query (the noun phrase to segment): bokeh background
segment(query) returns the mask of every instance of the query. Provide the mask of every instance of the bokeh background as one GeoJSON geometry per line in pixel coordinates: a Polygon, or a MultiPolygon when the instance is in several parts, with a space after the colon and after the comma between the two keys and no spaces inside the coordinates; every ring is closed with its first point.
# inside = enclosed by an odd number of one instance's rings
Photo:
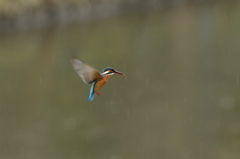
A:
{"type": "Polygon", "coordinates": [[[7,159],[240,159],[240,154],[240,44],[240,1],[195,1],[191,0],[151,1],[123,1],[37,0],[14,0],[10,1],[0,1],[0,130],[0,159],[7,159]],[[101,90],[101,97],[96,97],[92,103],[87,100],[89,94],[90,86],[83,83],[72,67],[70,60],[70,56],[75,56],[82,61],[91,65],[100,71],[105,67],[110,66],[126,74],[126,76],[113,75],[101,90]]]}

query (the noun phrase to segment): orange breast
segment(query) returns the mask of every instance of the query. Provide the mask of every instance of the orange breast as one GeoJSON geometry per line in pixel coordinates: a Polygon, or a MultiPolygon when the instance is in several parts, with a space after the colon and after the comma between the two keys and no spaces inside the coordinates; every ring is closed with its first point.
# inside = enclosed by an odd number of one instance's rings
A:
{"type": "Polygon", "coordinates": [[[98,92],[102,86],[106,83],[110,75],[107,74],[104,78],[97,82],[94,89],[94,92],[98,92]]]}

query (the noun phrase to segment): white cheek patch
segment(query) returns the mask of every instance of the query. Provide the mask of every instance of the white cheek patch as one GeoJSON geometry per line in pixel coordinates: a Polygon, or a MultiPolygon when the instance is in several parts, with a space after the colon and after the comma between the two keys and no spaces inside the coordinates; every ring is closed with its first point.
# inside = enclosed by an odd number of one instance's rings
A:
{"type": "Polygon", "coordinates": [[[110,75],[113,75],[115,73],[110,73],[110,75]]]}
{"type": "Polygon", "coordinates": [[[102,73],[104,75],[108,73],[110,71],[106,71],[102,73]]]}

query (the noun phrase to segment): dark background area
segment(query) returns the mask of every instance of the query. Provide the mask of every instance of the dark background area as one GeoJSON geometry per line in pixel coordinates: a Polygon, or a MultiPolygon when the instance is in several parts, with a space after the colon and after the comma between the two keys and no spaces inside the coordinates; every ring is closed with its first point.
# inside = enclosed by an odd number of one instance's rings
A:
{"type": "MultiPolygon", "coordinates": [[[[110,14],[106,10],[106,16],[92,16],[86,13],[85,18],[61,22],[53,20],[50,26],[38,19],[34,20],[40,24],[37,28],[29,23],[24,23],[23,27],[19,27],[17,22],[10,18],[6,18],[5,22],[11,22],[15,25],[4,24],[7,29],[3,29],[0,35],[0,137],[0,158],[9,159],[96,159],[153,159],[157,158],[170,159],[240,159],[240,123],[239,110],[240,40],[240,10],[238,1],[174,1],[166,5],[158,5],[138,10],[134,5],[126,10],[110,14]],[[90,86],[83,83],[72,67],[70,60],[70,56],[75,56],[82,61],[93,66],[100,71],[105,67],[110,66],[126,74],[126,76],[113,75],[101,90],[101,97],[96,97],[92,103],[88,101],[90,86]]],[[[117,1],[111,5],[118,6],[117,1]]]]}

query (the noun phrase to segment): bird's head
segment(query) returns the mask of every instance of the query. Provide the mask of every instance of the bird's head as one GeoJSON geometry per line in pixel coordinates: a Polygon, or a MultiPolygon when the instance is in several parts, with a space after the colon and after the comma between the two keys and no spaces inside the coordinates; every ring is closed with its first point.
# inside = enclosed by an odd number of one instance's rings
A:
{"type": "Polygon", "coordinates": [[[115,74],[124,75],[124,74],[120,72],[115,70],[115,69],[109,67],[105,67],[107,68],[104,68],[101,74],[103,75],[107,75],[107,74],[111,75],[115,74]]]}

